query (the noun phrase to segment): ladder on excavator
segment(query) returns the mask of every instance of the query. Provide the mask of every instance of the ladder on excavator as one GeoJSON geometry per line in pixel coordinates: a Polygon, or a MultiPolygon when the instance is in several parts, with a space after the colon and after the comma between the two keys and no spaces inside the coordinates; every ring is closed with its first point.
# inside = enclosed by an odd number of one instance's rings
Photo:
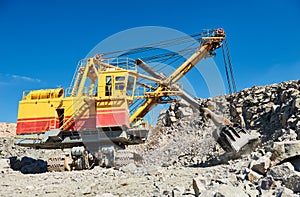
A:
{"type": "Polygon", "coordinates": [[[71,106],[79,106],[77,110],[75,110],[73,114],[67,119],[59,129],[62,130],[67,130],[81,117],[84,113],[85,112],[89,109],[94,102],[94,99],[90,97],[86,97],[83,99],[79,99],[71,106]]]}
{"type": "Polygon", "coordinates": [[[73,97],[76,96],[79,88],[79,86],[82,80],[84,73],[85,66],[84,61],[85,60],[80,60],[78,63],[77,67],[76,68],[76,73],[75,71],[70,85],[69,91],[71,92],[67,92],[73,97]]]}

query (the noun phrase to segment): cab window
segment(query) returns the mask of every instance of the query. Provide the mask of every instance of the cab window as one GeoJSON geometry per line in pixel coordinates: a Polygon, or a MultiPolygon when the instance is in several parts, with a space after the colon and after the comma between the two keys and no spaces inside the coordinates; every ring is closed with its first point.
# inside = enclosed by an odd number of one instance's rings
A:
{"type": "Polygon", "coordinates": [[[128,76],[127,86],[126,95],[131,96],[133,95],[133,91],[134,87],[135,77],[131,76],[128,76]]]}
{"type": "Polygon", "coordinates": [[[116,76],[116,81],[124,81],[125,80],[125,76],[116,76]]]}
{"type": "Polygon", "coordinates": [[[123,84],[125,83],[116,83],[115,86],[115,90],[124,90],[125,85],[123,84]]]}
{"type": "Polygon", "coordinates": [[[112,94],[112,77],[110,76],[106,76],[106,81],[105,92],[105,96],[111,96],[112,94]]]}
{"type": "Polygon", "coordinates": [[[125,76],[116,76],[115,79],[116,80],[115,85],[115,90],[124,90],[125,86],[124,80],[125,82],[125,76]]]}

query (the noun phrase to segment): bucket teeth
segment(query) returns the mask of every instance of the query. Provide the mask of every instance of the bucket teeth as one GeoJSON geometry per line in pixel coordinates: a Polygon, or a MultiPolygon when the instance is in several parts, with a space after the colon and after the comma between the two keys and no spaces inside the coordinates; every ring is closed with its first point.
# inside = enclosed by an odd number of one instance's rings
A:
{"type": "Polygon", "coordinates": [[[257,134],[251,134],[245,129],[238,126],[226,126],[221,128],[217,141],[223,149],[227,152],[239,152],[243,147],[252,142],[257,140],[259,137],[259,135],[257,134]]]}

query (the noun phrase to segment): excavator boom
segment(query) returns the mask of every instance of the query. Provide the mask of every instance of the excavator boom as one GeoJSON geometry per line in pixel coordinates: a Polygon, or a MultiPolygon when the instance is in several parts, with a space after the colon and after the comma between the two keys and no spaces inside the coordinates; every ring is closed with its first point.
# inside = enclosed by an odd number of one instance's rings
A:
{"type": "MultiPolygon", "coordinates": [[[[177,95],[179,96],[188,103],[189,103],[192,108],[196,110],[200,110],[207,118],[211,119],[217,128],[216,132],[214,134],[215,139],[221,146],[225,151],[230,152],[239,152],[241,148],[253,141],[257,140],[259,136],[256,134],[252,134],[244,128],[238,124],[234,124],[228,119],[220,115],[218,115],[209,109],[201,106],[197,100],[181,88],[176,84],[172,84],[171,87],[173,91],[181,92],[182,93],[177,95]]],[[[153,76],[159,77],[163,80],[166,79],[151,68],[151,67],[141,60],[139,60],[139,66],[146,71],[152,70],[148,73],[153,76]]]]}
{"type": "MultiPolygon", "coordinates": [[[[200,61],[204,58],[211,52],[218,48],[222,45],[222,42],[226,37],[224,30],[221,28],[219,28],[213,32],[211,37],[206,37],[202,38],[202,41],[198,50],[179,67],[167,78],[163,79],[160,83],[158,88],[154,92],[154,94],[160,95],[159,93],[166,89],[170,89],[171,85],[175,83],[179,80],[186,74],[200,61]]],[[[138,110],[133,113],[130,118],[131,122],[138,118],[142,118],[150,111],[153,106],[157,104],[159,97],[156,97],[148,99],[140,106],[138,110]]],[[[147,70],[153,77],[158,77],[162,79],[159,74],[155,74],[149,67],[147,70]]],[[[135,61],[143,67],[143,62],[140,60],[135,61]]]]}

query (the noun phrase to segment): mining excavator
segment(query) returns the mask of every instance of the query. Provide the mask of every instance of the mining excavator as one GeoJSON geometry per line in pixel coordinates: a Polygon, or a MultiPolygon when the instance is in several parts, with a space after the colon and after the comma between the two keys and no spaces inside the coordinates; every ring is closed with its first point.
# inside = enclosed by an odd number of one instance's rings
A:
{"type": "Polygon", "coordinates": [[[216,125],[219,129],[217,141],[225,151],[237,152],[250,141],[256,139],[248,131],[231,123],[228,119],[217,115],[208,109],[203,107],[181,87],[178,81],[190,71],[198,62],[214,53],[222,44],[226,37],[224,30],[220,28],[211,31],[199,39],[200,44],[192,55],[187,59],[168,77],[158,72],[146,63],[144,58],[122,60],[105,58],[103,53],[80,61],[72,80],[70,88],[64,90],[63,88],[51,89],[24,91],[22,99],[19,103],[15,144],[22,146],[49,149],[71,149],[71,153],[62,155],[50,155],[48,162],[48,171],[55,171],[89,169],[95,164],[108,167],[125,165],[128,160],[134,159],[135,155],[126,151],[126,146],[144,143],[149,137],[149,124],[143,119],[156,104],[173,102],[172,97],[180,97],[189,103],[194,108],[204,112],[216,125]],[[152,85],[142,82],[143,80],[150,81],[152,85]],[[137,68],[142,69],[144,73],[139,72],[137,68]]]}

